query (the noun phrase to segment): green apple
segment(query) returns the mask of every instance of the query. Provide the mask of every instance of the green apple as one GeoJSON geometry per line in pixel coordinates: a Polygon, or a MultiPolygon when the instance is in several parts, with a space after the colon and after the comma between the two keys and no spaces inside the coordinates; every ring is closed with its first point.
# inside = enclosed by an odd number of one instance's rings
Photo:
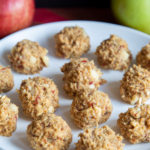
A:
{"type": "Polygon", "coordinates": [[[111,4],[114,15],[118,20],[119,22],[123,24],[137,29],[150,34],[150,0],[111,0],[111,4]]]}

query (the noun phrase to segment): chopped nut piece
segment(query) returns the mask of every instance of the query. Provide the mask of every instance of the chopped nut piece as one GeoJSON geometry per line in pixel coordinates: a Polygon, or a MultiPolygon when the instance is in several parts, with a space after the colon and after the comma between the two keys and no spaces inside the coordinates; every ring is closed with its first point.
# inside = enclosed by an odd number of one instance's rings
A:
{"type": "Polygon", "coordinates": [[[30,62],[34,64],[36,63],[36,58],[33,56],[30,57],[30,62]]]}
{"type": "Polygon", "coordinates": [[[50,106],[48,110],[48,113],[53,113],[54,111],[54,107],[52,106],[50,106]]]}
{"type": "Polygon", "coordinates": [[[45,55],[42,59],[45,65],[48,66],[49,64],[49,58],[46,56],[45,55]]]}
{"type": "Polygon", "coordinates": [[[91,84],[90,84],[89,88],[92,89],[96,88],[95,87],[95,85],[91,84]]]}
{"type": "Polygon", "coordinates": [[[10,104],[10,106],[9,106],[12,111],[17,112],[18,112],[18,107],[14,104],[10,104]]]}

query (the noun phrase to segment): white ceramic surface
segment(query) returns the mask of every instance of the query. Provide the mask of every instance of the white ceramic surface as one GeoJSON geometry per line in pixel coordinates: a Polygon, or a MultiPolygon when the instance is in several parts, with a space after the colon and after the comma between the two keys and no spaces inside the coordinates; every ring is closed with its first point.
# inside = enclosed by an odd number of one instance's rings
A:
{"type": "MultiPolygon", "coordinates": [[[[73,136],[73,140],[70,146],[69,150],[74,150],[74,144],[78,139],[78,135],[82,130],[78,129],[71,120],[69,111],[72,100],[68,99],[63,90],[62,87],[63,84],[62,79],[63,74],[61,73],[60,68],[63,64],[70,60],[60,59],[55,56],[54,41],[53,35],[59,32],[64,26],[73,26],[77,25],[83,27],[90,37],[91,41],[91,48],[89,52],[82,57],[87,57],[91,60],[95,60],[95,64],[99,67],[96,57],[94,54],[96,48],[102,41],[110,36],[110,34],[115,34],[126,40],[133,55],[134,60],[138,51],[145,45],[150,41],[150,36],[138,31],[125,27],[119,25],[115,25],[101,22],[85,21],[68,21],[64,22],[59,22],[40,25],[29,28],[15,33],[1,40],[0,41],[0,64],[6,66],[10,65],[8,61],[7,56],[9,53],[11,48],[19,41],[23,39],[28,39],[39,42],[40,44],[48,49],[48,55],[50,59],[50,64],[48,68],[44,68],[39,74],[31,75],[24,75],[17,73],[13,71],[15,83],[14,89],[9,92],[5,94],[11,98],[13,102],[19,106],[20,113],[19,114],[19,119],[17,125],[17,129],[10,138],[0,136],[0,150],[31,150],[28,142],[26,136],[26,130],[27,126],[31,121],[23,115],[20,101],[16,92],[16,89],[19,88],[20,84],[23,79],[27,79],[28,77],[39,76],[44,76],[49,77],[54,80],[57,85],[59,89],[60,108],[56,112],[56,114],[61,115],[68,123],[72,130],[73,136]]],[[[132,107],[132,106],[123,102],[120,97],[119,92],[120,81],[122,78],[124,72],[115,71],[107,70],[102,70],[103,74],[103,78],[107,80],[107,84],[101,86],[99,90],[103,91],[108,93],[113,105],[113,111],[111,116],[107,122],[101,125],[101,126],[105,124],[109,125],[112,129],[119,133],[116,123],[119,113],[124,112],[129,108],[127,107],[132,107]]],[[[126,142],[125,150],[150,150],[150,143],[145,143],[133,145],[124,140],[125,144],[126,142]]]]}

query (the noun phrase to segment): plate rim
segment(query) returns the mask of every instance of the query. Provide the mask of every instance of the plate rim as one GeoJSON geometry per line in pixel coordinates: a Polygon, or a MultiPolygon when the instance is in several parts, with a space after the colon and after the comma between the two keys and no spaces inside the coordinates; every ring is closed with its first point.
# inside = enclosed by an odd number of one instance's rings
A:
{"type": "Polygon", "coordinates": [[[132,32],[140,35],[141,36],[145,36],[146,38],[150,38],[150,35],[148,34],[133,28],[126,26],[118,24],[106,22],[100,21],[84,20],[71,20],[67,21],[61,21],[46,23],[36,25],[30,26],[26,28],[22,29],[11,34],[4,37],[5,38],[0,39],[0,43],[1,43],[7,39],[12,37],[16,35],[17,34],[21,33],[22,32],[26,32],[24,31],[30,30],[34,28],[39,28],[46,25],[46,26],[49,25],[59,24],[68,23],[66,22],[71,23],[78,23],[76,22],[81,23],[92,23],[101,24],[113,26],[117,26],[123,29],[125,29],[129,31],[130,32],[132,32]]]}

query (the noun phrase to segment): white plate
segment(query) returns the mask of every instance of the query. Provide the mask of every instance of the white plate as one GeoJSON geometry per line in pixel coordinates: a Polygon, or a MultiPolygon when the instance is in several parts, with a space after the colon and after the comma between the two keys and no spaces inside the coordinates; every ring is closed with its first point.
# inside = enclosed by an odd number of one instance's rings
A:
{"type": "MultiPolygon", "coordinates": [[[[59,32],[64,26],[73,26],[77,25],[83,27],[90,37],[91,41],[91,47],[90,51],[83,56],[89,58],[90,60],[95,59],[95,64],[99,67],[97,63],[96,57],[94,54],[96,48],[102,41],[110,36],[110,34],[115,34],[126,40],[133,55],[134,60],[138,51],[145,45],[150,41],[150,36],[135,30],[125,27],[118,25],[116,25],[105,23],[89,21],[67,21],[65,22],[59,22],[40,25],[29,28],[15,33],[1,40],[0,41],[0,64],[6,66],[10,65],[8,61],[7,56],[13,46],[19,41],[26,38],[38,42],[49,50],[48,56],[50,57],[50,66],[39,73],[41,74],[29,75],[25,75],[19,74],[13,71],[15,83],[15,87],[9,92],[5,94],[11,98],[13,102],[19,106],[20,113],[19,114],[19,119],[17,125],[17,129],[10,138],[4,137],[0,137],[0,148],[4,150],[31,150],[28,142],[26,136],[26,130],[27,126],[31,121],[29,120],[23,115],[20,102],[17,94],[15,89],[19,88],[20,84],[23,79],[27,79],[28,77],[39,76],[44,76],[49,77],[54,80],[57,85],[59,89],[60,108],[57,110],[56,114],[61,115],[68,123],[72,130],[73,136],[73,140],[69,150],[74,150],[74,144],[78,139],[78,133],[82,131],[75,126],[72,121],[70,117],[70,112],[69,114],[70,106],[72,101],[67,98],[62,88],[63,83],[62,82],[62,78],[63,74],[60,71],[60,67],[65,63],[69,61],[64,59],[59,59],[55,56],[54,41],[53,35],[59,32]]],[[[105,78],[108,82],[108,83],[100,87],[100,90],[108,93],[112,101],[113,107],[113,111],[111,116],[105,124],[109,125],[113,129],[118,133],[120,133],[116,125],[116,122],[118,118],[119,113],[124,112],[129,108],[127,107],[132,107],[132,106],[123,102],[120,97],[119,92],[120,81],[122,78],[124,72],[115,71],[107,70],[102,70],[103,74],[103,78],[105,78]]],[[[126,143],[125,150],[150,150],[150,144],[146,143],[133,145],[128,143],[127,141],[123,141],[126,143]]]]}

